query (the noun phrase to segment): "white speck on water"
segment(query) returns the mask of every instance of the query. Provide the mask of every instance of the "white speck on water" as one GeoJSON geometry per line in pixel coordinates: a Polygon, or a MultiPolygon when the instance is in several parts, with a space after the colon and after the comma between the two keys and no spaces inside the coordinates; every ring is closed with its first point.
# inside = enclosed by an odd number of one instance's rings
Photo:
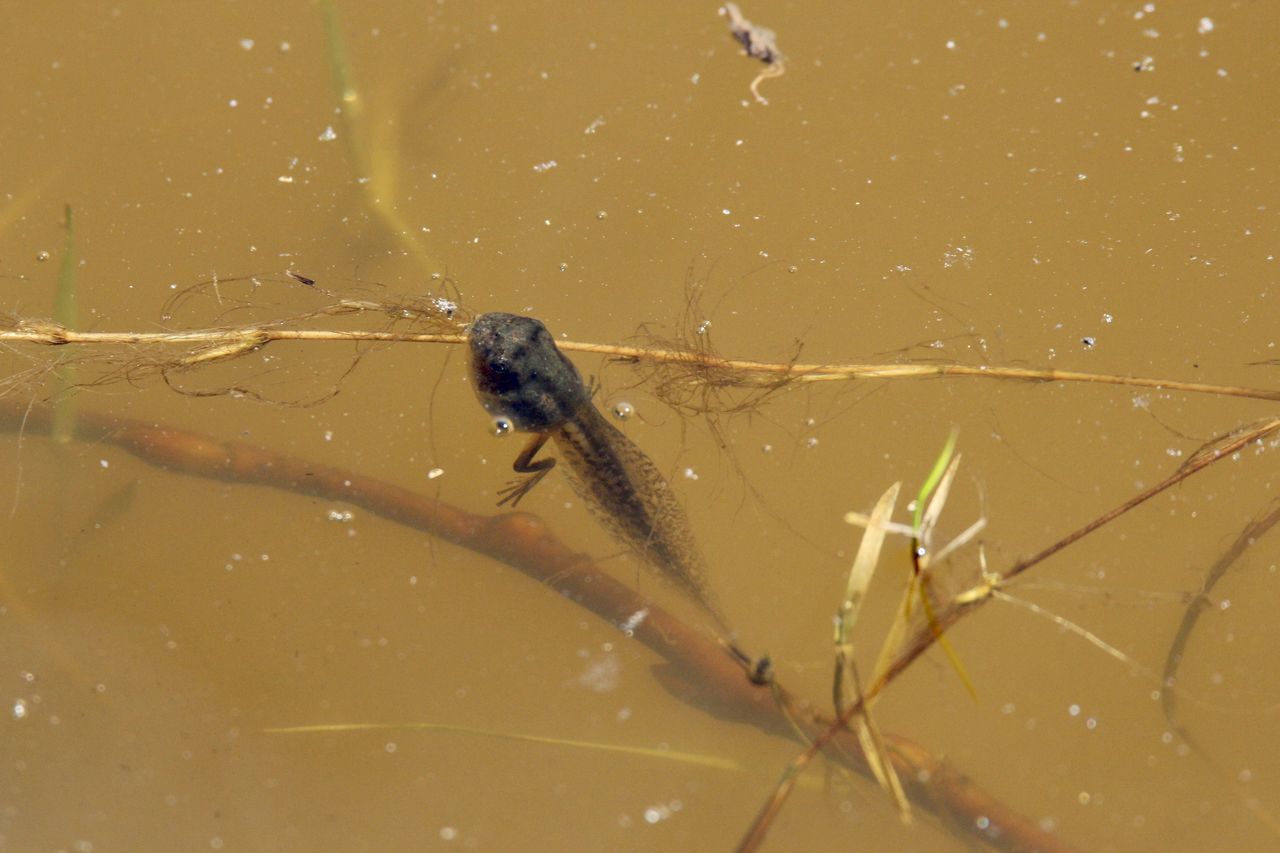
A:
{"type": "Polygon", "coordinates": [[[234,108],[238,106],[238,99],[230,99],[228,102],[229,107],[234,108]]]}
{"type": "Polygon", "coordinates": [[[282,175],[277,178],[278,182],[285,184],[290,184],[294,182],[293,176],[286,175],[282,175]]]}
{"type": "Polygon", "coordinates": [[[725,208],[723,209],[722,209],[721,213],[726,216],[731,215],[731,209],[725,208]]]}
{"type": "Polygon", "coordinates": [[[12,708],[12,716],[14,720],[21,720],[26,718],[28,713],[26,700],[19,698],[14,701],[12,708]]]}
{"type": "Polygon", "coordinates": [[[427,474],[428,479],[433,480],[438,478],[445,473],[443,468],[436,467],[431,469],[427,474]]]}
{"type": "Polygon", "coordinates": [[[397,744],[394,742],[387,742],[384,747],[385,751],[389,754],[394,754],[397,750],[397,744]]]}
{"type": "Polygon", "coordinates": [[[946,48],[953,51],[957,49],[957,43],[953,40],[947,40],[945,44],[946,48]]]}
{"type": "Polygon", "coordinates": [[[332,509],[327,512],[326,516],[330,521],[341,522],[349,522],[353,520],[354,516],[353,512],[348,510],[342,510],[332,509]]]}
{"type": "Polygon", "coordinates": [[[1183,451],[1180,449],[1171,447],[1166,449],[1166,454],[1171,457],[1176,458],[1183,456],[1183,451]]]}
{"type": "Polygon", "coordinates": [[[333,440],[334,434],[333,430],[326,430],[323,434],[323,440],[327,442],[333,440]]]}
{"type": "Polygon", "coordinates": [[[240,47],[246,51],[252,50],[255,44],[254,38],[241,38],[239,42],[240,47]]]}
{"type": "Polygon", "coordinates": [[[597,133],[598,129],[606,124],[605,120],[602,116],[598,116],[583,130],[584,134],[593,135],[597,133]]]}
{"type": "Polygon", "coordinates": [[[1213,31],[1215,27],[1215,25],[1212,19],[1208,17],[1202,17],[1198,23],[1198,32],[1203,35],[1213,31]]]}
{"type": "Polygon", "coordinates": [[[1219,68],[1216,73],[1220,78],[1224,78],[1228,76],[1228,71],[1224,68],[1219,68]]]}
{"type": "Polygon", "coordinates": [[[553,159],[536,164],[531,168],[537,173],[542,173],[548,171],[557,167],[557,161],[553,159]]]}
{"type": "Polygon", "coordinates": [[[589,662],[585,668],[572,683],[598,693],[609,692],[617,688],[621,678],[621,664],[617,654],[605,654],[589,662]]]}
{"type": "Polygon", "coordinates": [[[700,477],[692,467],[686,467],[683,472],[684,479],[696,481],[700,477]]]}
{"type": "Polygon", "coordinates": [[[1079,715],[1081,710],[1079,704],[1073,704],[1068,707],[1068,712],[1070,716],[1074,717],[1079,715]]]}
{"type": "Polygon", "coordinates": [[[444,826],[439,831],[439,837],[445,841],[452,841],[456,839],[458,835],[458,831],[455,827],[449,826],[444,826]]]}
{"type": "Polygon", "coordinates": [[[1112,324],[1114,317],[1109,313],[1105,313],[1102,315],[1102,319],[1105,324],[1112,324]]]}
{"type": "Polygon", "coordinates": [[[690,76],[690,81],[692,85],[698,85],[700,78],[700,73],[695,72],[690,76]]]}
{"type": "Polygon", "coordinates": [[[943,265],[944,269],[950,269],[956,266],[960,266],[965,269],[971,268],[974,256],[974,252],[971,246],[963,245],[956,245],[945,250],[943,256],[943,265]]]}
{"type": "Polygon", "coordinates": [[[99,465],[104,469],[109,468],[109,460],[105,459],[100,459],[99,465]]]}
{"type": "Polygon", "coordinates": [[[644,622],[649,614],[649,608],[643,608],[631,614],[619,627],[627,637],[633,636],[635,629],[644,622]]]}
{"type": "Polygon", "coordinates": [[[665,805],[659,805],[645,809],[643,816],[645,821],[650,824],[654,825],[670,818],[672,814],[671,810],[665,805]]]}
{"type": "Polygon", "coordinates": [[[318,141],[332,141],[337,139],[337,134],[332,126],[327,126],[318,136],[318,141]]]}
{"type": "Polygon", "coordinates": [[[1220,609],[1225,611],[1231,607],[1231,600],[1228,598],[1222,600],[1219,605],[1220,609]]]}
{"type": "Polygon", "coordinates": [[[624,707],[619,709],[616,715],[616,719],[619,723],[628,721],[631,718],[633,711],[628,707],[624,707]]]}

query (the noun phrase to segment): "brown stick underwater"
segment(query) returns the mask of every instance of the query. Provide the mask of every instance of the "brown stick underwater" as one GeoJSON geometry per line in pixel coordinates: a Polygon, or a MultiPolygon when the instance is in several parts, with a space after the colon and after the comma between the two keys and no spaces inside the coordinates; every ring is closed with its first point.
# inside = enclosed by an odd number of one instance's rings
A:
{"type": "MultiPolygon", "coordinates": [[[[539,517],[522,511],[481,517],[439,500],[372,477],[286,455],[241,441],[225,441],[200,433],[86,411],[78,412],[77,438],[116,445],[148,463],[178,473],[241,484],[255,484],[344,502],[499,560],[565,596],[616,626],[644,607],[649,615],[634,628],[634,637],[663,658],[685,680],[698,685],[722,707],[732,709],[734,718],[774,735],[795,739],[796,731],[776,705],[769,690],[750,683],[742,669],[715,640],[652,603],[596,567],[591,559],[565,546],[539,517]]],[[[981,789],[959,771],[909,740],[893,737],[892,757],[915,805],[973,829],[973,838],[1004,850],[1065,850],[1064,844],[981,789]],[[978,817],[987,818],[987,831],[978,829],[978,817]]],[[[12,430],[47,428],[49,412],[0,401],[0,425],[12,430]]],[[[846,731],[832,738],[839,748],[828,757],[869,778],[856,738],[846,731]]],[[[809,739],[820,737],[830,722],[816,718],[797,721],[809,739]]]]}

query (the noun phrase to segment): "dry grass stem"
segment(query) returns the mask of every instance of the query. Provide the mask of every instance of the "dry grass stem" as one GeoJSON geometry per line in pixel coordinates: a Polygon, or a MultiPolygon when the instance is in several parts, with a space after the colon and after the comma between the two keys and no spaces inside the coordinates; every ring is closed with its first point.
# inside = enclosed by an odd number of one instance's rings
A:
{"type": "MultiPolygon", "coordinates": [[[[795,383],[942,378],[967,378],[1045,383],[1066,382],[1108,385],[1239,398],[1280,401],[1280,390],[1061,370],[960,364],[780,363],[724,358],[699,350],[653,348],[574,341],[557,341],[562,350],[603,355],[618,361],[661,367],[663,374],[657,377],[658,395],[679,408],[715,409],[692,397],[695,392],[727,388],[764,390],[765,396],[795,383]]],[[[443,328],[434,327],[427,331],[383,329],[358,330],[291,328],[301,317],[265,324],[155,332],[79,332],[50,320],[7,317],[0,320],[0,344],[153,346],[176,347],[245,347],[245,353],[269,343],[285,341],[460,344],[466,342],[465,326],[460,319],[443,328]]],[[[387,313],[388,303],[372,300],[343,300],[305,317],[334,316],[365,312],[387,313]]],[[[734,408],[750,409],[761,400],[755,398],[734,408]]]]}

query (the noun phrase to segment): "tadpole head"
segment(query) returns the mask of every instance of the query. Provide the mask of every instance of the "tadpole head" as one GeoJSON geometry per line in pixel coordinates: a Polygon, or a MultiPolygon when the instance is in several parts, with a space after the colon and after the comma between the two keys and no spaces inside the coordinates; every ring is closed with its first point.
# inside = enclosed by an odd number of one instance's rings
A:
{"type": "Polygon", "coordinates": [[[555,428],[590,398],[577,370],[558,350],[551,335],[540,321],[530,317],[495,312],[481,315],[472,323],[469,332],[472,376],[479,401],[490,414],[508,418],[516,429],[527,432],[540,432],[555,428]]]}

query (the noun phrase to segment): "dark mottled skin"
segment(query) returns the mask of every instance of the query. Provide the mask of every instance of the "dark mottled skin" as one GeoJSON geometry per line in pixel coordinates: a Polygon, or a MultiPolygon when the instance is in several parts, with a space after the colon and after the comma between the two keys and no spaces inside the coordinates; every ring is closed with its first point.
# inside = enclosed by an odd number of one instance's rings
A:
{"type": "Polygon", "coordinates": [[[610,529],[646,562],[700,604],[725,628],[725,622],[706,585],[704,571],[685,515],[664,478],[643,451],[601,415],[591,403],[591,394],[574,365],[559,351],[546,327],[537,319],[502,313],[486,313],[477,318],[470,327],[471,366],[477,395],[488,413],[508,419],[516,429],[534,436],[513,466],[515,471],[532,476],[505,491],[502,503],[515,503],[555,465],[555,459],[532,460],[545,441],[552,439],[571,469],[571,483],[610,529]]]}

